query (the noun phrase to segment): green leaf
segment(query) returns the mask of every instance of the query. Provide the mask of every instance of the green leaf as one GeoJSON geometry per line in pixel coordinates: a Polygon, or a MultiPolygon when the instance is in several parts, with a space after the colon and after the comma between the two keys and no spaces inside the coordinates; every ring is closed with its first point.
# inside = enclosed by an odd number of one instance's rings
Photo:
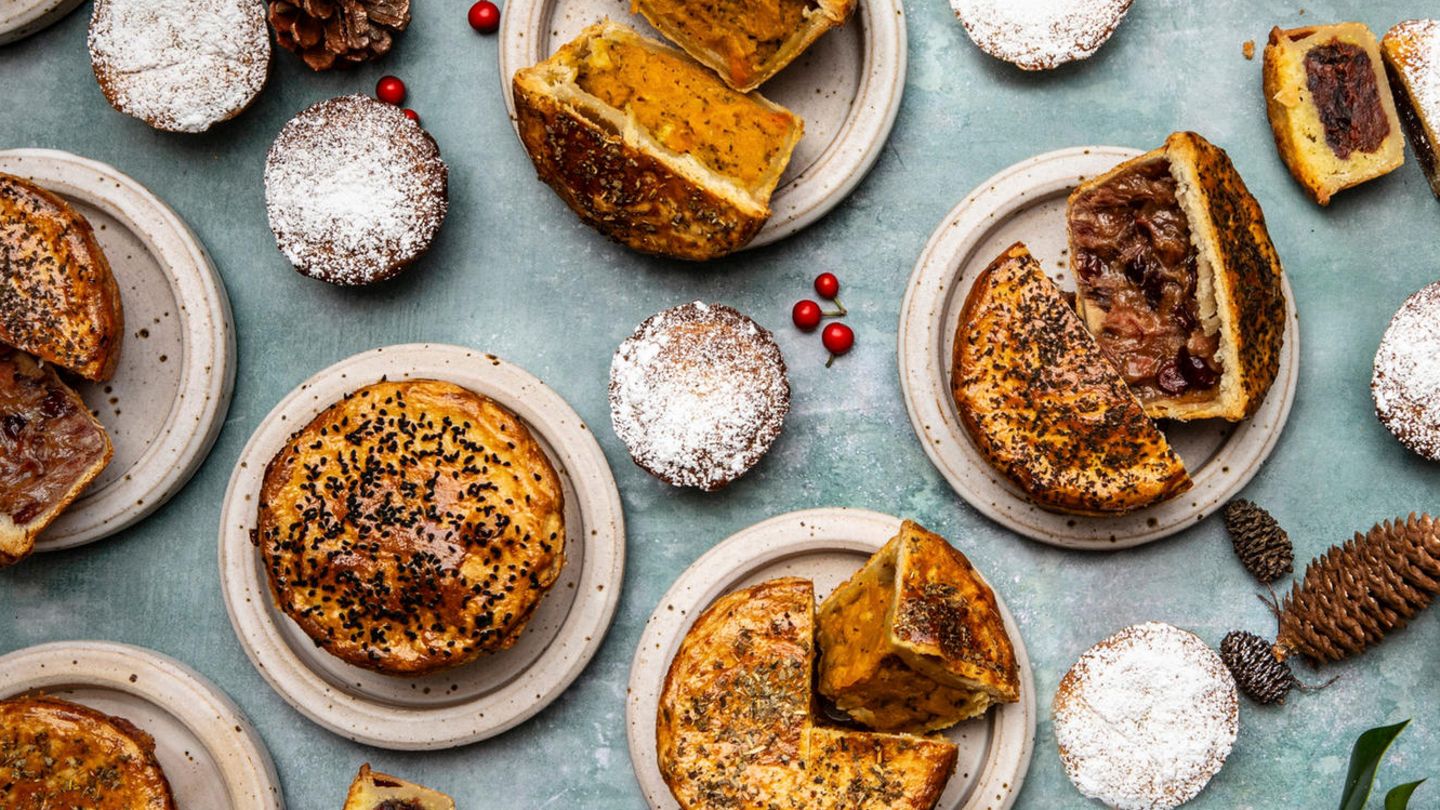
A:
{"type": "Polygon", "coordinates": [[[1339,810],[1363,810],[1370,796],[1377,771],[1389,747],[1408,724],[1408,720],[1394,725],[1370,729],[1360,735],[1353,747],[1347,776],[1339,810]]]}
{"type": "Polygon", "coordinates": [[[1393,788],[1387,793],[1385,800],[1385,810],[1407,810],[1410,797],[1418,787],[1427,780],[1422,779],[1417,781],[1400,785],[1393,788]]]}

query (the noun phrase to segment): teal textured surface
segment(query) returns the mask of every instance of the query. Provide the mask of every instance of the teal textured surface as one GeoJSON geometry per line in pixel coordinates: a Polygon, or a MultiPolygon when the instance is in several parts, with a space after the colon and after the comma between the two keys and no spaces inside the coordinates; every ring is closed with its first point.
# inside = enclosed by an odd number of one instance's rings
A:
{"type": "MultiPolygon", "coordinates": [[[[0,50],[0,147],[56,147],[112,164],[163,197],[200,235],[228,286],[239,336],[239,374],[230,416],[209,460],[188,487],[140,526],[84,549],[36,557],[0,574],[0,653],[47,641],[93,637],[145,645],[185,661],[224,688],[253,719],[274,755],[290,808],[336,808],[361,762],[449,791],[463,808],[640,808],[622,719],[629,663],[645,619],[679,572],[717,541],[747,525],[792,509],[846,504],[914,518],[947,536],[973,559],[1012,607],[1033,660],[1042,723],[1020,807],[1085,807],[1058,763],[1046,709],[1059,678],[1085,648],[1127,623],[1156,619],[1191,629],[1213,645],[1232,627],[1272,634],[1274,625],[1215,518],[1153,546],[1111,554],[1070,553],[1011,536],[960,501],[926,459],[909,425],[897,378],[894,337],[904,285],[927,238],[953,205],[994,172],[1033,154],[1084,143],[1153,148],[1173,129],[1194,129],[1227,149],[1263,206],[1297,298],[1302,336],[1301,383],[1285,436],[1245,494],[1271,510],[1290,532],[1300,562],[1380,520],[1419,510],[1440,511],[1440,468],[1407,452],[1374,418],[1368,387],[1372,357],[1389,318],[1409,294],[1440,277],[1440,210],[1412,157],[1393,175],[1339,195],[1327,210],[1310,203],[1277,158],[1264,112],[1259,61],[1241,56],[1246,39],[1262,46],[1270,26],[1359,19],[1380,33],[1400,19],[1436,12],[1432,4],[1391,0],[1298,4],[1140,0],[1113,40],[1091,60],[1050,73],[1023,74],[978,52],[942,0],[908,3],[910,65],[905,100],[890,142],[869,178],[830,216],[788,240],[703,267],[638,257],[594,234],[538,181],[505,116],[494,38],[478,36],[465,24],[466,3],[424,0],[390,58],[350,73],[311,74],[291,53],[277,52],[269,87],[245,115],[202,136],[164,135],[110,109],[93,80],[84,44],[88,4],[51,29],[0,50]],[[240,650],[220,600],[216,563],[219,504],[232,466],[258,421],[297,384],[334,361],[377,346],[421,340],[461,344],[503,356],[546,381],[588,421],[612,464],[626,508],[629,571],[616,620],[600,653],[566,695],[522,727],[488,742],[449,751],[408,755],[354,745],[308,722],[267,687],[240,650]],[[382,74],[398,74],[450,166],[451,213],[430,255],[395,283],[343,291],[297,275],[277,251],[266,223],[261,182],[266,151],[285,120],[315,101],[348,92],[369,92],[382,74]],[[606,392],[610,354],[641,320],[660,309],[695,298],[732,304],[775,331],[790,367],[795,402],[784,435],[754,472],[713,496],[670,489],[633,466],[610,428],[606,392]],[[791,329],[788,310],[823,269],[838,273],[858,345],[827,371],[818,337],[791,329]]],[[[1414,717],[1380,775],[1386,785],[1433,775],[1440,750],[1440,617],[1432,613],[1360,659],[1324,670],[1342,677],[1333,687],[1270,709],[1243,702],[1240,738],[1227,766],[1193,806],[1220,808],[1326,807],[1337,801],[1350,745],[1361,729],[1414,717]]],[[[1431,806],[1424,785],[1414,803],[1431,806]]]]}

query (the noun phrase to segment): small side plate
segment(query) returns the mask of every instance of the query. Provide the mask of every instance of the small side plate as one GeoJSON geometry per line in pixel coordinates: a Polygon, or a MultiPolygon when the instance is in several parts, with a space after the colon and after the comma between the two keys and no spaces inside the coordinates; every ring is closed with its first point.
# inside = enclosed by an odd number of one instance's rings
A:
{"type": "Polygon", "coordinates": [[[202,244],[172,209],[140,184],[108,165],[57,150],[23,149],[0,151],[0,171],[31,180],[66,199],[91,223],[120,289],[125,323],[120,362],[113,379],[105,383],[80,382],[75,387],[109,433],[114,446],[113,460],[91,485],[36,541],[37,552],[71,548],[107,537],[145,518],[183,487],[204,461],[224,422],[234,383],[235,335],[227,293],[202,244]]]}
{"type": "MultiPolygon", "coordinates": [[[[872,511],[844,508],[826,508],[787,513],[748,527],[719,543],[682,573],[649,618],[633,659],[627,702],[627,732],[633,767],[651,809],[677,810],[678,806],[659,772],[656,747],[656,715],[661,690],[673,656],[694,620],[717,598],[736,589],[791,575],[813,580],[818,601],[861,568],[869,557],[899,532],[901,519],[872,511]]],[[[1017,625],[997,592],[997,600],[1021,673],[1021,701],[998,707],[984,716],[949,729],[943,735],[960,748],[956,770],[936,807],[942,810],[1006,810],[1014,804],[1028,769],[1036,731],[1036,707],[1032,669],[1017,625]]]]}
{"type": "Polygon", "coordinates": [[[168,780],[178,807],[214,810],[283,810],[284,800],[274,766],[261,738],[234,702],[207,679],[172,658],[135,646],[99,641],[65,641],[34,646],[0,657],[0,700],[36,693],[68,700],[126,720],[150,734],[156,742],[156,756],[168,780]]]}
{"type": "Polygon", "coordinates": [[[81,4],[84,0],[4,0],[0,5],[0,45],[8,44],[25,38],[57,22],[81,4]]]}
{"type": "Polygon", "coordinates": [[[620,499],[607,460],[585,424],[561,397],[530,374],[491,355],[456,346],[411,344],[385,347],[355,355],[320,372],[284,398],[261,423],[245,447],[230,480],[221,513],[219,563],[223,596],[235,632],[256,669],[287,702],[319,725],[357,742],[397,750],[439,749],[477,742],[519,725],[560,696],[598,650],[613,616],[623,579],[625,533],[620,499]],[[347,393],[382,379],[442,379],[488,396],[516,413],[530,428],[561,477],[565,500],[566,562],[559,578],[539,605],[515,647],[451,670],[420,677],[392,677],[349,665],[316,647],[296,624],[275,607],[261,559],[250,537],[256,525],[259,493],[266,466],[295,432],[347,393]]]}
{"type": "Polygon", "coordinates": [[[911,277],[902,306],[898,341],[900,378],[912,424],[927,454],[961,497],[986,516],[1025,536],[1061,547],[1104,550],[1130,547],[1158,540],[1197,523],[1240,491],[1258,471],[1275,446],[1287,420],[1298,383],[1299,335],[1293,294],[1286,279],[1287,317],[1279,373],[1262,407],[1252,418],[1236,425],[1216,419],[1190,423],[1162,422],[1160,427],[1184,461],[1195,484],[1191,490],[1167,502],[1123,516],[1099,518],[1064,515],[1046,511],[1031,503],[1016,486],[989,466],[962,427],[950,390],[951,360],[959,315],[974,279],[1009,245],[1022,240],[1062,289],[1074,289],[1067,258],[1066,201],[1074,187],[1141,153],[1133,149],[1092,145],[1051,152],[1020,162],[986,181],[950,212],[928,242],[911,277]]]}
{"type": "MultiPolygon", "coordinates": [[[[806,131],[771,199],[772,215],[747,247],[758,247],[788,237],[817,221],[846,198],[870,170],[885,145],[899,109],[906,77],[907,37],[904,9],[899,0],[862,0],[845,26],[827,33],[757,91],[803,118],[806,131]]],[[[502,19],[499,67],[502,91],[513,124],[515,115],[511,84],[514,72],[544,60],[588,26],[606,18],[622,22],[651,38],[665,41],[641,16],[631,15],[628,0],[510,0],[502,19]]]]}

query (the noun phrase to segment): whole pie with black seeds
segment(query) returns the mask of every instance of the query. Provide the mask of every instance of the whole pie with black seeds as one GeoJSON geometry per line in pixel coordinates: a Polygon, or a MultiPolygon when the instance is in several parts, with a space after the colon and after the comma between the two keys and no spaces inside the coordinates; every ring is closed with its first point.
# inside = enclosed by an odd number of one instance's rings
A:
{"type": "Polygon", "coordinates": [[[516,415],[489,398],[445,381],[410,380],[372,384],[333,404],[293,436],[267,467],[261,491],[256,539],[276,603],[321,648],[351,664],[388,674],[422,674],[460,665],[513,645],[564,565],[563,491],[558,475],[534,437],[516,415]]]}

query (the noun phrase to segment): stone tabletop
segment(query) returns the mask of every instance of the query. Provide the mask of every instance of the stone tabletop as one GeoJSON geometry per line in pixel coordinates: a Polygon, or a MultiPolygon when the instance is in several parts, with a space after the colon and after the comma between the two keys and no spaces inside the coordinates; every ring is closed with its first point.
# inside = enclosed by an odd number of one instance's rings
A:
{"type": "MultiPolygon", "coordinates": [[[[205,242],[229,290],[239,336],[239,371],[232,409],[213,453],[189,486],[140,526],[84,549],[39,556],[0,574],[0,653],[59,639],[111,639],[154,648],[190,664],[233,695],[259,728],[275,759],[290,808],[336,808],[362,762],[452,792],[461,808],[641,808],[622,723],[629,663],[645,619],[674,578],[714,542],[755,521],[793,509],[844,504],[912,517],[949,537],[983,569],[1014,611],[1035,666],[1037,698],[1046,707],[1061,675],[1086,647],[1124,625],[1155,618],[1191,629],[1213,645],[1233,627],[1273,634],[1273,622],[1215,518],[1150,547],[1110,554],[1069,553],[1021,539],[990,523],[958,499],[927,460],[909,425],[897,378],[895,341],[902,291],[927,237],[953,205],[994,172],[1039,152],[1088,143],[1152,148],[1174,129],[1195,129],[1227,149],[1263,206],[1298,300],[1303,352],[1298,396],[1284,437],[1247,492],[1287,526],[1302,561],[1382,519],[1440,506],[1440,468],[1405,451],[1375,420],[1368,390],[1371,360],[1387,321],[1407,295],[1440,277],[1440,210],[1413,159],[1390,176],[1340,195],[1327,210],[1308,201],[1277,158],[1263,110],[1259,63],[1241,55],[1246,39],[1262,45],[1269,28],[1358,18],[1377,30],[1436,9],[1418,0],[1292,2],[1140,0],[1111,43],[1087,63],[1029,76],[977,52],[942,0],[907,2],[910,60],[905,98],[893,136],[870,177],[827,219],[782,243],[697,267],[636,256],[596,236],[539,183],[505,116],[494,39],[469,30],[460,0],[417,0],[415,21],[388,59],[349,73],[313,74],[289,53],[278,52],[269,86],[247,114],[202,136],[164,135],[110,109],[92,77],[85,45],[88,4],[46,32],[0,49],[0,147],[56,147],[115,165],[168,201],[205,242]],[[228,623],[217,583],[217,521],[223,491],[242,446],[272,405],[313,372],[363,349],[421,340],[462,344],[506,357],[548,382],[590,423],[614,470],[627,512],[629,569],[615,622],[599,655],[564,697],[523,726],[486,743],[438,753],[395,753],[352,744],[307,721],[271,691],[245,657],[228,623]],[[398,74],[451,167],[451,213],[431,254],[398,281],[367,289],[342,290],[297,275],[278,253],[266,224],[261,179],[267,147],[285,120],[318,99],[372,89],[383,73],[398,74]],[[650,313],[694,298],[733,304],[776,331],[790,367],[795,402],[784,434],[759,468],[724,492],[709,495],[673,490],[635,468],[609,426],[606,386],[610,353],[650,313]],[[789,308],[823,269],[839,273],[858,346],[828,370],[818,339],[789,327],[789,308]]],[[[1363,728],[1414,717],[1380,777],[1385,785],[1440,774],[1440,615],[1428,615],[1360,659],[1305,677],[1341,676],[1334,686],[1273,709],[1243,703],[1241,737],[1227,766],[1193,806],[1220,808],[1326,807],[1337,802],[1351,741],[1363,728]]],[[[1019,807],[1085,807],[1062,773],[1045,710],[1019,807]]],[[[1415,804],[1433,807],[1437,787],[1424,786],[1415,804]]]]}

